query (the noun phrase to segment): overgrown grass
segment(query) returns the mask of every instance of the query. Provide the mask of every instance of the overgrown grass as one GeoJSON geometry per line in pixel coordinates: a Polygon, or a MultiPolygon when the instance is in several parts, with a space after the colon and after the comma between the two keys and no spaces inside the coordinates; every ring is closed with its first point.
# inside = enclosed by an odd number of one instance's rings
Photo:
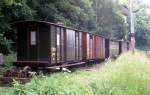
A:
{"type": "Polygon", "coordinates": [[[40,79],[34,78],[31,82],[24,86],[21,86],[17,84],[15,87],[15,95],[19,95],[23,93],[25,93],[25,95],[93,95],[93,93],[91,87],[86,84],[85,82],[78,80],[79,79],[72,74],[68,74],[60,73],[62,74],[57,74],[50,76],[52,77],[47,77],[40,79]]]}
{"type": "Polygon", "coordinates": [[[31,82],[25,85],[20,85],[16,83],[13,89],[13,93],[10,95],[149,95],[150,91],[150,62],[146,55],[140,52],[135,52],[134,56],[133,54],[129,52],[120,56],[115,62],[110,60],[106,63],[104,65],[101,69],[99,69],[96,71],[78,71],[70,74],[66,73],[63,73],[55,74],[45,77],[39,78],[35,77],[31,82]]]}
{"type": "Polygon", "coordinates": [[[133,56],[131,53],[124,54],[120,57],[118,58],[116,62],[108,62],[104,68],[99,72],[99,78],[98,78],[91,83],[91,87],[92,85],[93,89],[95,89],[94,94],[97,95],[149,95],[150,91],[150,62],[148,58],[142,53],[141,52],[139,53],[136,52],[133,56]]]}
{"type": "Polygon", "coordinates": [[[5,87],[1,87],[0,90],[0,95],[13,95],[14,92],[12,91],[14,91],[13,88],[5,87]]]}
{"type": "Polygon", "coordinates": [[[16,62],[16,54],[10,54],[6,56],[5,54],[4,59],[4,65],[0,67],[0,75],[2,75],[4,71],[10,67],[11,65],[12,67],[12,64],[15,60],[16,62]]]}

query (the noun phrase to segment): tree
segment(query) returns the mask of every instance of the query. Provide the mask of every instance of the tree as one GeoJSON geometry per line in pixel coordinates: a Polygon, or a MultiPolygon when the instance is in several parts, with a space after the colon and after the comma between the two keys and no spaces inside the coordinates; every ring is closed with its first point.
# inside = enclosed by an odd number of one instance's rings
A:
{"type": "Polygon", "coordinates": [[[9,30],[10,29],[10,25],[8,23],[8,19],[10,18],[6,19],[5,18],[5,14],[3,9],[7,7],[9,7],[15,4],[15,1],[11,0],[1,0],[0,3],[0,52],[7,53],[11,52],[9,51],[11,47],[10,42],[11,44],[11,40],[8,40],[5,36],[5,32],[9,30]]]}
{"type": "MultiPolygon", "coordinates": [[[[150,14],[147,13],[150,13],[146,10],[149,10],[149,5],[142,2],[144,1],[141,0],[133,0],[134,4],[133,2],[133,11],[135,15],[135,31],[136,29],[135,33],[136,47],[141,48],[141,49],[148,48],[150,45],[150,24],[149,17],[150,19],[150,14]]],[[[129,3],[128,5],[129,1],[129,0],[119,0],[121,4],[123,4],[127,6],[128,8],[129,6],[128,7],[129,3]]]]}
{"type": "Polygon", "coordinates": [[[76,28],[84,30],[93,30],[95,28],[94,19],[94,12],[92,6],[92,1],[88,0],[43,0],[45,1],[39,0],[30,0],[32,1],[28,1],[28,5],[34,10],[36,11],[35,19],[39,20],[43,20],[52,22],[56,23],[59,22],[65,23],[63,24],[69,26],[76,28]]]}
{"type": "Polygon", "coordinates": [[[120,6],[117,1],[107,0],[103,1],[105,0],[94,0],[94,1],[93,5],[96,13],[96,22],[97,26],[96,24],[97,33],[105,36],[106,37],[114,39],[126,39],[126,36],[128,31],[127,29],[128,25],[125,20],[120,8],[120,6]]]}
{"type": "Polygon", "coordinates": [[[29,8],[27,4],[26,6],[26,0],[19,1],[15,0],[2,0],[0,3],[0,26],[1,24],[0,29],[0,52],[5,53],[5,54],[10,53],[13,49],[14,51],[13,46],[15,46],[15,42],[14,44],[16,37],[15,32],[13,30],[11,26],[11,22],[12,23],[15,21],[21,20],[32,19],[33,17],[33,13],[32,9],[29,8]]]}

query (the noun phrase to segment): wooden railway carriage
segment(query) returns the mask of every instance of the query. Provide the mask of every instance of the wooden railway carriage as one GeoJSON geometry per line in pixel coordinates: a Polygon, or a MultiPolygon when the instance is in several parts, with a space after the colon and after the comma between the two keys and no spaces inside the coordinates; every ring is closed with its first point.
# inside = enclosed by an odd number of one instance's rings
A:
{"type": "Polygon", "coordinates": [[[119,41],[110,40],[109,43],[109,57],[114,57],[119,55],[119,49],[120,51],[119,45],[119,41]]]}
{"type": "Polygon", "coordinates": [[[105,39],[105,58],[114,57],[118,56],[121,52],[122,47],[121,49],[120,45],[120,42],[115,40],[105,39]]]}
{"type": "Polygon", "coordinates": [[[105,38],[85,32],[70,28],[55,24],[47,22],[39,21],[24,21],[20,22],[14,23],[17,30],[17,62],[14,63],[14,65],[19,66],[25,66],[27,65],[32,67],[33,66],[37,66],[35,67],[42,66],[47,66],[56,65],[67,64],[84,61],[87,60],[104,60],[105,58],[105,38]]]}
{"type": "Polygon", "coordinates": [[[125,41],[119,41],[119,47],[120,49],[119,54],[126,52],[129,50],[129,42],[125,41]]]}
{"type": "Polygon", "coordinates": [[[100,36],[95,35],[88,33],[83,33],[83,59],[86,60],[104,60],[105,58],[105,38],[100,36]]]}
{"type": "Polygon", "coordinates": [[[130,46],[131,46],[129,42],[125,41],[119,41],[107,39],[105,39],[105,58],[111,57],[115,57],[121,54],[121,53],[128,52],[126,51],[130,50],[130,46]]]}
{"type": "Polygon", "coordinates": [[[124,52],[125,52],[130,49],[130,43],[122,41],[118,41],[107,39],[99,35],[97,35],[78,30],[63,26],[52,23],[41,21],[23,21],[21,22],[17,22],[13,25],[16,27],[17,33],[17,60],[12,67],[5,71],[4,76],[5,77],[16,77],[23,78],[30,77],[30,71],[33,70],[37,71],[40,69],[44,70],[49,71],[53,70],[57,68],[60,70],[65,67],[75,67],[78,65],[82,65],[85,63],[89,63],[98,62],[102,60],[104,60],[109,57],[115,57],[124,52]],[[21,69],[16,67],[24,67],[21,69]]]}

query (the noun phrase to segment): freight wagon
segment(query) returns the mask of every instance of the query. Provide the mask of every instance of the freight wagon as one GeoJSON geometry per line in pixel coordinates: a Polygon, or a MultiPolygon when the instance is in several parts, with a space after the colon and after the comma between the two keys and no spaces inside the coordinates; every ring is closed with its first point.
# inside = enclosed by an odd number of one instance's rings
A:
{"type": "MultiPolygon", "coordinates": [[[[32,69],[37,69],[40,67],[44,68],[49,68],[55,66],[71,66],[80,65],[77,63],[82,63],[86,64],[88,62],[99,62],[113,56],[117,56],[120,54],[129,50],[130,45],[129,42],[112,40],[99,35],[97,35],[83,31],[60,25],[48,22],[42,21],[19,21],[21,22],[17,22],[13,25],[16,27],[17,35],[17,60],[13,65],[17,67],[24,67],[28,66],[32,69]]],[[[11,73],[12,69],[10,69],[5,72],[9,71],[9,73],[11,73]]],[[[7,76],[7,73],[4,74],[7,76]]]]}
{"type": "Polygon", "coordinates": [[[15,23],[15,24],[17,31],[17,60],[14,64],[18,66],[23,66],[27,65],[32,67],[32,65],[37,66],[50,66],[55,65],[75,63],[83,61],[92,60],[104,60],[105,58],[105,38],[101,36],[99,36],[86,32],[71,28],[51,23],[47,22],[39,21],[22,21],[24,22],[19,22],[15,23]]]}

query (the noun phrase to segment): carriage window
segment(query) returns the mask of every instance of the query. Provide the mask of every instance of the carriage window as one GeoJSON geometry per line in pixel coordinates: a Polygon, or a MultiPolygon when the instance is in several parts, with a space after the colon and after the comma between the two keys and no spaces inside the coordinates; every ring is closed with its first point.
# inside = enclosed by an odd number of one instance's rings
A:
{"type": "Polygon", "coordinates": [[[60,46],[60,36],[61,35],[57,34],[57,46],[60,46]]]}
{"type": "Polygon", "coordinates": [[[32,45],[36,45],[36,31],[31,31],[30,37],[32,38],[30,38],[31,40],[30,44],[32,45]]]}

